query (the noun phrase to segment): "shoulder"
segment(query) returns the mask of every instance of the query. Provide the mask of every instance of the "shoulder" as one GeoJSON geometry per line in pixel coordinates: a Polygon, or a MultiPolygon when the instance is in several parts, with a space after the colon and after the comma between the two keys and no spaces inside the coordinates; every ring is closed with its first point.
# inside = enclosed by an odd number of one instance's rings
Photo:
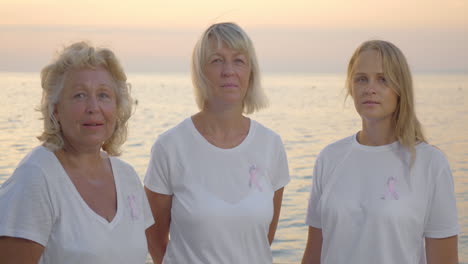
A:
{"type": "Polygon", "coordinates": [[[57,159],[52,151],[47,148],[43,146],[37,146],[22,159],[15,170],[14,175],[21,175],[21,177],[26,177],[31,179],[36,178],[37,181],[39,177],[49,178],[57,175],[61,167],[61,166],[57,159]]]}
{"type": "Polygon", "coordinates": [[[134,188],[135,186],[140,187],[141,185],[141,180],[135,170],[130,164],[126,162],[121,159],[114,156],[112,156],[108,158],[110,158],[112,166],[114,177],[118,177],[119,180],[125,188],[129,187],[134,188]]]}
{"type": "Polygon", "coordinates": [[[169,140],[173,138],[175,138],[181,135],[181,134],[188,133],[191,131],[190,127],[194,125],[193,124],[191,120],[191,117],[188,117],[173,127],[169,129],[161,134],[160,134],[158,138],[162,140],[169,140]]]}
{"type": "Polygon", "coordinates": [[[442,161],[447,159],[442,151],[442,150],[435,146],[424,142],[420,142],[416,147],[416,151],[417,159],[420,157],[421,158],[428,159],[434,161],[442,161]]]}
{"type": "Polygon", "coordinates": [[[123,160],[119,158],[114,156],[110,156],[109,158],[111,162],[113,170],[117,170],[120,172],[125,174],[126,175],[130,175],[136,177],[138,177],[136,172],[134,168],[130,164],[123,160]]]}
{"type": "Polygon", "coordinates": [[[41,168],[48,168],[50,163],[54,163],[56,161],[53,152],[43,146],[37,146],[22,159],[18,165],[18,168],[24,166],[33,166],[41,168]]]}
{"type": "Polygon", "coordinates": [[[111,159],[112,166],[118,168],[118,169],[122,169],[127,171],[131,171],[133,172],[134,170],[133,166],[132,166],[127,162],[118,157],[114,156],[109,156],[110,161],[111,159]]]}
{"type": "Polygon", "coordinates": [[[192,127],[193,125],[191,119],[191,117],[188,117],[181,122],[179,123],[175,126],[164,132],[160,134],[154,144],[158,144],[165,145],[177,142],[185,138],[192,133],[191,125],[192,127]]]}
{"type": "Polygon", "coordinates": [[[323,158],[340,156],[346,153],[352,146],[355,139],[355,135],[353,135],[339,140],[328,145],[320,152],[319,157],[323,158]]]}
{"type": "Polygon", "coordinates": [[[45,190],[50,188],[49,184],[56,182],[57,172],[56,174],[58,161],[54,157],[52,152],[43,146],[39,146],[35,148],[24,157],[18,165],[13,173],[4,183],[1,187],[5,190],[11,188],[19,188],[27,192],[36,192],[33,190],[45,190]]]}
{"type": "Polygon", "coordinates": [[[416,162],[418,163],[422,163],[427,164],[433,166],[443,166],[447,165],[448,167],[448,161],[445,155],[442,151],[442,150],[435,146],[422,142],[416,146],[416,162]]]}
{"type": "Polygon", "coordinates": [[[252,119],[251,120],[251,128],[249,129],[253,129],[256,136],[256,137],[260,137],[267,140],[282,144],[282,140],[279,134],[276,133],[276,132],[260,123],[252,119]]]}

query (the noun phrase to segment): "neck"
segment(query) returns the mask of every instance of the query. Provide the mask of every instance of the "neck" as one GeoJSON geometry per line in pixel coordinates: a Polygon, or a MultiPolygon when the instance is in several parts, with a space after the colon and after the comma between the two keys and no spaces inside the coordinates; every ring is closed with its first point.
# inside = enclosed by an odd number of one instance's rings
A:
{"type": "Polygon", "coordinates": [[[202,111],[192,116],[193,124],[202,136],[213,145],[217,147],[226,149],[238,146],[247,136],[250,128],[250,120],[241,114],[235,115],[228,115],[225,113],[215,113],[207,111],[202,111]]]}
{"type": "MultiPolygon", "coordinates": [[[[94,168],[91,170],[96,170],[105,166],[105,160],[107,159],[107,155],[99,150],[97,151],[81,151],[66,144],[62,149],[56,151],[55,154],[61,163],[64,168],[72,169],[94,168]]],[[[89,177],[94,178],[92,173],[88,173],[89,177]]]]}
{"type": "Polygon", "coordinates": [[[64,144],[62,150],[65,152],[69,155],[71,155],[79,157],[93,157],[93,156],[97,157],[101,155],[101,152],[102,144],[98,144],[98,145],[94,144],[90,145],[81,144],[81,145],[76,143],[71,140],[69,140],[65,137],[63,137],[64,141],[64,144]]]}
{"type": "Polygon", "coordinates": [[[199,123],[205,132],[211,132],[208,134],[227,134],[241,130],[245,130],[245,126],[248,125],[248,118],[242,115],[242,113],[238,111],[228,110],[221,112],[216,112],[205,109],[193,116],[193,120],[199,121],[199,123]]]}
{"type": "Polygon", "coordinates": [[[362,129],[359,133],[357,138],[359,143],[364,145],[373,146],[377,146],[386,145],[394,142],[398,139],[395,134],[395,128],[393,123],[389,120],[376,121],[372,122],[363,120],[362,129]]]}
{"type": "Polygon", "coordinates": [[[209,101],[205,101],[205,102],[203,110],[200,112],[204,113],[208,113],[212,115],[221,116],[225,118],[234,118],[242,115],[243,113],[243,108],[244,110],[242,103],[230,104],[219,102],[213,100],[209,101]]]}

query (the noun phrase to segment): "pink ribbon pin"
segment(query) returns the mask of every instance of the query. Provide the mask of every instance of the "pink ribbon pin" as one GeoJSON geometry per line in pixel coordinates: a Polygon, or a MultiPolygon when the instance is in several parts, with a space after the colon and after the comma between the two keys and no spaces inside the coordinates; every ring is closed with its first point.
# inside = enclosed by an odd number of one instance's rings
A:
{"type": "Polygon", "coordinates": [[[136,207],[136,197],[132,194],[130,195],[128,195],[128,199],[130,210],[130,212],[132,220],[137,220],[139,219],[139,215],[138,211],[136,207]]]}
{"type": "Polygon", "coordinates": [[[255,185],[260,192],[262,192],[262,189],[258,181],[257,174],[258,170],[256,166],[257,165],[252,165],[251,167],[250,165],[249,172],[250,176],[249,179],[249,187],[251,188],[253,184],[255,185]]]}
{"type": "Polygon", "coordinates": [[[394,197],[393,198],[394,200],[398,200],[399,198],[399,196],[397,192],[395,187],[397,181],[395,177],[392,176],[388,178],[387,183],[387,189],[384,196],[381,198],[385,200],[388,198],[394,197]]]}

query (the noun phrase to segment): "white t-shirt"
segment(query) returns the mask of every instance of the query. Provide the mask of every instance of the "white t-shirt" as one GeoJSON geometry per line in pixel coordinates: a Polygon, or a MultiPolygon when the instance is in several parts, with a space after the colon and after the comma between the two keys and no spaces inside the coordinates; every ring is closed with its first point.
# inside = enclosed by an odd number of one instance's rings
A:
{"type": "Polygon", "coordinates": [[[39,145],[22,160],[13,174],[0,188],[0,236],[6,236],[23,238],[37,242],[45,247],[43,254],[39,263],[44,264],[52,264],[75,263],[86,264],[145,263],[147,255],[147,246],[145,230],[154,222],[148,202],[140,181],[133,168],[129,165],[114,157],[110,157],[117,193],[117,211],[113,220],[109,222],[94,212],[84,201],[53,152],[39,145]]]}
{"type": "Polygon", "coordinates": [[[231,149],[221,149],[209,143],[196,129],[190,117],[183,122],[160,136],[152,148],[152,154],[145,180],[145,186],[154,192],[173,196],[171,213],[170,240],[163,263],[220,264],[238,263],[253,264],[272,263],[272,255],[267,235],[273,214],[273,197],[275,191],[285,186],[289,181],[289,175],[286,155],[280,136],[251,119],[249,133],[241,144],[231,149]]]}
{"type": "Polygon", "coordinates": [[[368,263],[391,264],[400,263],[411,264],[426,263],[424,251],[424,238],[442,238],[457,235],[459,231],[452,175],[447,161],[442,153],[436,148],[423,142],[416,146],[416,158],[413,167],[409,170],[410,154],[397,142],[382,146],[367,146],[359,144],[354,135],[327,146],[317,158],[314,170],[314,178],[306,221],[308,225],[322,230],[323,239],[321,264],[357,264],[368,263]]]}

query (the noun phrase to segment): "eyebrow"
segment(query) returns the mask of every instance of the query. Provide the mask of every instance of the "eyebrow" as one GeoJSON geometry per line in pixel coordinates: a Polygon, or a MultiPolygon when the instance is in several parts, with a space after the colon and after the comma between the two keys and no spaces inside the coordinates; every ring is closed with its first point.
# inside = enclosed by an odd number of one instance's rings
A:
{"type": "MultiPolygon", "coordinates": [[[[353,73],[353,75],[366,75],[369,73],[360,72],[357,72],[353,73]]],[[[384,72],[372,72],[372,74],[382,75],[386,75],[385,74],[384,72]]]]}
{"type": "MultiPolygon", "coordinates": [[[[113,89],[117,88],[117,84],[115,83],[100,83],[97,85],[97,89],[108,89],[115,90],[113,89]]],[[[75,89],[83,90],[83,89],[85,90],[89,87],[85,84],[83,83],[78,83],[72,86],[75,89]]]]}
{"type": "MultiPolygon", "coordinates": [[[[238,56],[240,55],[248,57],[247,56],[247,54],[241,51],[234,50],[236,51],[234,52],[233,53],[234,56],[238,56]]],[[[210,52],[209,57],[217,55],[215,56],[224,56],[222,55],[217,51],[215,51],[211,53],[210,52]]]]}

